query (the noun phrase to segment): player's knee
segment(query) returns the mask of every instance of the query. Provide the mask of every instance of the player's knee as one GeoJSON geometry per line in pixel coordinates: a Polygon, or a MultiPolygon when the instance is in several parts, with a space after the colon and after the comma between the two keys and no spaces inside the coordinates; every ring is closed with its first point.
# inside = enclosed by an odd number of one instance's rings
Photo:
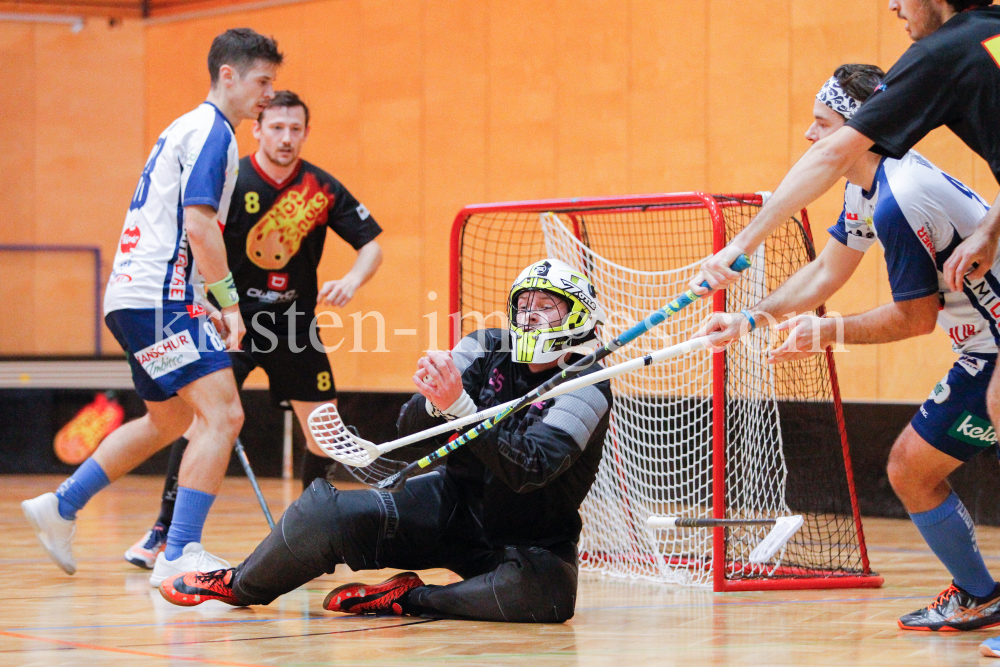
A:
{"type": "Polygon", "coordinates": [[[217,411],[216,428],[224,432],[228,441],[234,441],[241,431],[244,421],[244,413],[239,401],[234,401],[217,411]]]}
{"type": "Polygon", "coordinates": [[[518,600],[521,604],[508,606],[505,613],[510,621],[519,622],[560,623],[570,620],[574,616],[578,579],[576,566],[561,559],[548,550],[534,547],[525,549],[514,559],[516,567],[514,576],[518,600]]]}

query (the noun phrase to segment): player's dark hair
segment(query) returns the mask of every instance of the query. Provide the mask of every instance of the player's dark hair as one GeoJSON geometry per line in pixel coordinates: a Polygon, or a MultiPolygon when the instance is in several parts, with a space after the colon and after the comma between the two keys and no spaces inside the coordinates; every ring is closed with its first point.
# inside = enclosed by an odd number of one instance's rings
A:
{"type": "Polygon", "coordinates": [[[971,8],[989,6],[993,4],[993,0],[947,0],[948,4],[957,12],[961,12],[971,8]]]}
{"type": "Polygon", "coordinates": [[[242,78],[258,59],[276,65],[283,64],[283,54],[279,52],[276,41],[272,38],[266,37],[249,28],[228,29],[213,40],[208,56],[208,65],[212,86],[217,83],[221,66],[227,64],[236,68],[242,78]]]}
{"type": "Polygon", "coordinates": [[[308,107],[300,97],[294,92],[286,90],[276,91],[274,97],[260,113],[258,117],[258,123],[262,123],[264,114],[268,108],[289,108],[300,107],[303,109],[305,118],[305,126],[309,127],[310,113],[308,107]]]}
{"type": "Polygon", "coordinates": [[[860,103],[864,102],[874,91],[886,73],[878,66],[866,64],[845,64],[835,69],[834,76],[842,89],[849,95],[860,103]]]}

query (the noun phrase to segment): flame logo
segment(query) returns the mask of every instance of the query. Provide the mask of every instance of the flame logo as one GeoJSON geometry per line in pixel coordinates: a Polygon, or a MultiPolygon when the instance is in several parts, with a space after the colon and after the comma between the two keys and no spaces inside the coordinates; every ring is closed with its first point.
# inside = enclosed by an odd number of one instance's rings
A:
{"type": "Polygon", "coordinates": [[[335,199],[325,186],[321,187],[313,173],[306,172],[301,184],[286,191],[250,231],[247,240],[246,252],[249,259],[260,268],[271,271],[283,268],[298,251],[304,238],[319,225],[325,224],[330,206],[335,199]]]}

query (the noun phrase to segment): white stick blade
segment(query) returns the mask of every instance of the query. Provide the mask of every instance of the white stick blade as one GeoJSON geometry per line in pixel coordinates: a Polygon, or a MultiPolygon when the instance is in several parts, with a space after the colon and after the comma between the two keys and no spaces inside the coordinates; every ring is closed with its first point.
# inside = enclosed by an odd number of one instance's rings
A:
{"type": "Polygon", "coordinates": [[[801,515],[790,516],[777,518],[775,525],[765,537],[752,551],[749,558],[750,562],[754,564],[763,564],[769,562],[786,544],[798,531],[805,521],[801,515]]]}
{"type": "Polygon", "coordinates": [[[669,517],[652,515],[647,518],[646,523],[648,528],[653,529],[674,529],[676,526],[677,517],[669,517]]]}
{"type": "Polygon", "coordinates": [[[308,417],[308,426],[317,445],[333,459],[346,465],[356,467],[366,467],[381,455],[374,444],[351,433],[343,422],[335,405],[331,403],[320,405],[308,417]]]}

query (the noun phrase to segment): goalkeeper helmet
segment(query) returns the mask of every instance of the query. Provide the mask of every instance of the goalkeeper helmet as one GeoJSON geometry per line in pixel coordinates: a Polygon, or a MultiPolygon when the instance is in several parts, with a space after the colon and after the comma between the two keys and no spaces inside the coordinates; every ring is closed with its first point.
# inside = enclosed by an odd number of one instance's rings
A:
{"type": "Polygon", "coordinates": [[[547,259],[535,263],[524,269],[514,282],[509,293],[507,313],[510,324],[512,357],[515,362],[540,364],[557,360],[569,349],[585,341],[596,337],[595,327],[605,321],[605,313],[598,301],[594,286],[584,274],[562,261],[553,259],[547,259]],[[553,322],[544,320],[540,323],[518,322],[518,297],[524,292],[538,290],[557,296],[566,303],[567,312],[561,321],[553,322]]]}

